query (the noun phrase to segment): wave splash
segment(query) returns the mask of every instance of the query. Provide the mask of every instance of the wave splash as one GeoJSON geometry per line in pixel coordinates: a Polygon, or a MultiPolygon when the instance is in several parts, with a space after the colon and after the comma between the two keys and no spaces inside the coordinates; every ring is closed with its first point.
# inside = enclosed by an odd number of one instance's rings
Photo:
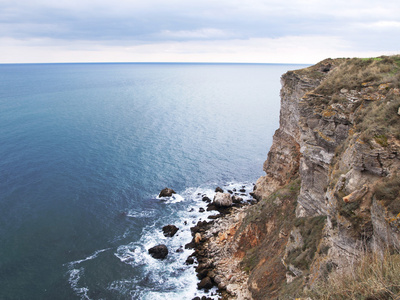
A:
{"type": "MultiPolygon", "coordinates": [[[[81,283],[84,274],[90,276],[83,265],[90,260],[102,260],[101,253],[111,251],[113,255],[122,264],[128,266],[133,270],[130,277],[113,280],[103,287],[109,293],[131,299],[190,299],[205,296],[217,299],[216,288],[206,293],[197,289],[197,279],[194,265],[185,264],[187,257],[192,254],[193,250],[185,249],[185,245],[191,241],[192,237],[190,228],[199,221],[207,220],[209,216],[216,215],[215,211],[206,211],[207,203],[202,201],[205,196],[212,200],[215,194],[215,185],[207,185],[194,188],[189,188],[178,194],[168,197],[160,198],[156,196],[152,199],[164,203],[166,215],[160,219],[153,210],[138,212],[131,210],[126,214],[126,218],[141,218],[147,220],[148,224],[143,229],[139,240],[117,246],[117,247],[98,250],[84,259],[78,260],[65,264],[68,268],[68,280],[72,289],[80,299],[90,299],[90,287],[81,283]],[[150,248],[159,244],[165,244],[170,252],[164,260],[153,259],[148,252],[150,248]],[[175,224],[179,229],[174,237],[165,237],[162,232],[162,225],[175,224]]],[[[249,201],[253,198],[249,194],[253,189],[253,183],[236,183],[232,182],[220,187],[239,196],[245,201],[249,201]]]]}

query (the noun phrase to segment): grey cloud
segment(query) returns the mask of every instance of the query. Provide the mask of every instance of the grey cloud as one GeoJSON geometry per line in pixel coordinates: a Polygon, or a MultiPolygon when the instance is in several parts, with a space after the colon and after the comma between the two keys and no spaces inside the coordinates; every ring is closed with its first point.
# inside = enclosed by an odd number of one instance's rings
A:
{"type": "MultiPolygon", "coordinates": [[[[351,34],[363,36],[362,29],[353,27],[354,22],[374,21],[378,21],[381,16],[389,14],[387,8],[383,8],[372,1],[364,1],[361,8],[349,1],[341,0],[329,5],[321,1],[310,0],[306,1],[235,1],[196,1],[190,0],[184,1],[174,0],[166,1],[150,0],[146,2],[113,1],[68,1],[60,0],[56,2],[41,0],[27,2],[21,0],[16,3],[7,0],[0,5],[0,36],[24,39],[33,38],[44,38],[68,40],[83,40],[104,42],[133,43],[172,41],[238,39],[261,38],[278,38],[283,36],[312,35],[329,35],[346,36],[351,39],[351,34]]],[[[400,4],[394,1],[388,1],[385,5],[392,11],[400,8],[400,4]]],[[[395,14],[389,18],[399,18],[395,14]]]]}

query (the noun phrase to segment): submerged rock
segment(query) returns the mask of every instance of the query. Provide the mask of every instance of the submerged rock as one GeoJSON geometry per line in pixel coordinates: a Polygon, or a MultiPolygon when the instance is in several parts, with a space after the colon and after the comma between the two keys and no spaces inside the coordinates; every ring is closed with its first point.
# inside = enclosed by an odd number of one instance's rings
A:
{"type": "Polygon", "coordinates": [[[173,237],[179,229],[179,228],[174,225],[167,225],[162,228],[164,236],[167,237],[173,237]]]}
{"type": "Polygon", "coordinates": [[[176,192],[172,189],[168,188],[164,188],[163,191],[162,189],[159,195],[159,197],[170,197],[174,194],[176,194],[176,192]]]}
{"type": "Polygon", "coordinates": [[[187,265],[191,265],[194,264],[195,261],[193,257],[189,256],[186,260],[185,264],[187,265]]]}
{"type": "Polygon", "coordinates": [[[236,204],[239,204],[243,202],[243,198],[237,196],[233,196],[232,198],[232,202],[236,204]]]}
{"type": "Polygon", "coordinates": [[[153,258],[160,259],[165,259],[168,254],[168,249],[165,244],[162,244],[155,246],[149,249],[148,252],[153,258]]]}

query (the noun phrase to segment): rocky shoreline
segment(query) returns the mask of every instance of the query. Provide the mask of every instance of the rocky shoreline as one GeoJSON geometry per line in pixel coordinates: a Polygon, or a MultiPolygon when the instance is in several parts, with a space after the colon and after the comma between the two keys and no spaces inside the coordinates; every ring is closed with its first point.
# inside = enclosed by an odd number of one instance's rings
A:
{"type": "MultiPolygon", "coordinates": [[[[220,214],[209,217],[213,220],[207,221],[200,221],[191,229],[193,240],[184,247],[194,250],[193,254],[188,257],[187,264],[193,264],[196,260],[198,264],[196,268],[197,276],[200,281],[198,284],[198,289],[210,290],[214,285],[223,299],[251,299],[250,293],[247,287],[248,274],[242,271],[240,265],[241,257],[235,256],[236,250],[234,239],[235,234],[241,223],[250,204],[256,203],[256,201],[244,202],[241,197],[231,191],[224,193],[221,188],[217,188],[214,200],[208,204],[207,210],[217,210],[220,214]]],[[[198,300],[201,298],[197,297],[192,300],[198,300]]],[[[240,193],[245,193],[245,190],[241,190],[240,193]]],[[[203,297],[202,300],[211,298],[203,297]]]]}
{"type": "Polygon", "coordinates": [[[241,270],[240,263],[242,258],[235,256],[236,248],[231,246],[235,244],[233,240],[236,232],[245,216],[245,212],[249,206],[244,206],[240,208],[232,208],[217,219],[209,222],[204,221],[197,224],[192,230],[194,236],[192,242],[188,245],[194,247],[194,253],[188,258],[195,257],[198,263],[196,268],[197,276],[201,282],[197,285],[199,289],[209,289],[216,286],[223,299],[251,299],[250,293],[247,287],[248,274],[241,270]]]}
{"type": "MultiPolygon", "coordinates": [[[[234,239],[236,231],[240,226],[245,215],[246,210],[253,204],[258,203],[255,199],[253,191],[249,191],[248,187],[243,186],[239,189],[227,190],[225,193],[222,188],[217,187],[212,201],[207,195],[202,195],[202,201],[207,203],[207,211],[215,211],[219,213],[208,216],[208,220],[198,221],[196,225],[190,228],[192,236],[192,240],[185,245],[185,249],[194,249],[193,253],[188,257],[185,263],[194,267],[199,281],[197,286],[199,290],[204,290],[209,296],[196,297],[192,300],[213,300],[218,294],[218,299],[251,299],[251,295],[247,287],[248,274],[242,270],[240,264],[242,257],[236,255],[237,246],[234,239]],[[217,294],[209,290],[216,290],[217,294]]],[[[160,244],[148,250],[149,254],[156,259],[165,259],[168,254],[165,245],[160,244]]],[[[167,225],[162,228],[164,236],[172,238],[179,229],[173,225],[167,225]]],[[[176,192],[171,189],[165,187],[160,193],[160,197],[170,197],[176,192]]]]}
{"type": "MultiPolygon", "coordinates": [[[[331,298],[333,285],[329,285],[329,278],[338,278],[345,272],[353,272],[355,265],[372,255],[388,253],[386,259],[398,259],[400,246],[400,155],[399,112],[400,100],[400,56],[365,59],[328,59],[308,68],[287,72],[282,77],[280,125],[274,135],[273,142],[263,169],[266,174],[258,179],[251,194],[254,207],[241,201],[242,190],[225,192],[216,188],[214,199],[204,198],[209,204],[207,210],[218,210],[220,215],[212,216],[212,221],[200,221],[191,229],[192,241],[185,247],[195,250],[185,263],[195,264],[199,281],[198,288],[208,290],[216,286],[222,299],[285,299],[306,298],[316,295],[313,299],[331,298]],[[319,284],[328,285],[323,289],[319,289],[319,284]]],[[[364,299],[379,299],[382,291],[381,287],[369,292],[363,288],[357,288],[354,295],[365,295],[364,299]]],[[[349,280],[344,280],[334,294],[341,295],[349,280]]],[[[390,294],[399,295],[398,289],[390,288],[390,294]]],[[[347,295],[342,298],[361,298],[347,295]]],[[[201,299],[211,299],[205,295],[201,299]]]]}

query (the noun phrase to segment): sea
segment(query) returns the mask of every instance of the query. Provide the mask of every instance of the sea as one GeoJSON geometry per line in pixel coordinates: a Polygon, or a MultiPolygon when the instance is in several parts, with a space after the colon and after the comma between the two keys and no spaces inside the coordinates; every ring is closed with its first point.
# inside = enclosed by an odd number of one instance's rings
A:
{"type": "Polygon", "coordinates": [[[198,290],[194,266],[184,263],[193,250],[184,247],[191,239],[190,227],[200,220],[206,220],[213,212],[201,212],[206,203],[201,200],[206,195],[212,199],[216,187],[233,190],[245,189],[245,201],[249,199],[256,179],[264,174],[262,168],[272,141],[272,137],[279,124],[280,96],[280,76],[287,71],[302,68],[306,65],[272,64],[137,63],[70,64],[0,64],[0,299],[190,299],[207,295],[218,299],[214,289],[207,293],[198,290]],[[148,254],[148,248],[164,243],[170,252],[165,260],[155,259],[148,254]],[[169,223],[180,228],[174,237],[164,237],[161,228],[169,223]],[[171,197],[159,198],[159,192],[166,187],[174,189],[177,193],[171,197]]]}

